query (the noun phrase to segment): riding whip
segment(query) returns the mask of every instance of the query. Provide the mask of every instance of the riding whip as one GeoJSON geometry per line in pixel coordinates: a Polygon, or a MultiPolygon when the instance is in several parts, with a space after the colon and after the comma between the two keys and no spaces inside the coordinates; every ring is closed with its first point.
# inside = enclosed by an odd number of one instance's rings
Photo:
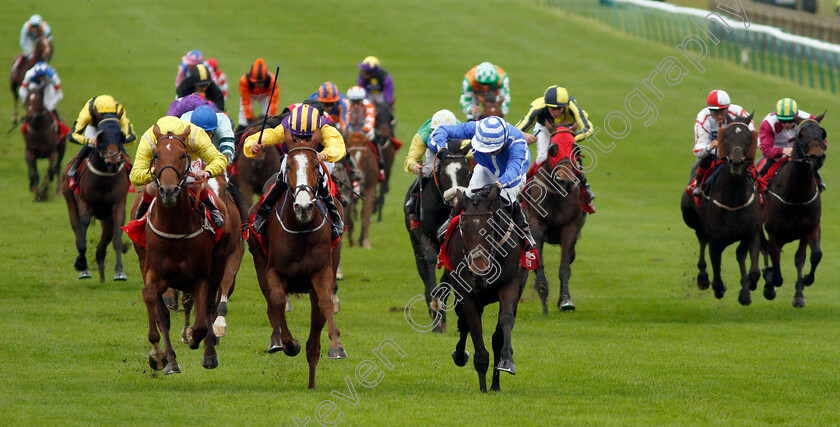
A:
{"type": "Polygon", "coordinates": [[[269,115],[270,107],[275,89],[277,81],[277,77],[279,74],[279,65],[276,69],[270,92],[268,101],[263,120],[258,138],[257,145],[261,147],[261,141],[266,124],[269,115]]]}

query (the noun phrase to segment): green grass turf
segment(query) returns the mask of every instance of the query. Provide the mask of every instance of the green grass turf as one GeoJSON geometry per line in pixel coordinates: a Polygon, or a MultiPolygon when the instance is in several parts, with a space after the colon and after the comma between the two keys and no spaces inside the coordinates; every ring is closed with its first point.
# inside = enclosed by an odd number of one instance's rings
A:
{"type": "MultiPolygon", "coordinates": [[[[473,367],[455,368],[449,356],[456,341],[454,322],[443,337],[416,332],[406,324],[401,307],[421,290],[399,207],[410,176],[396,172],[383,223],[373,224],[372,252],[350,247],[343,251],[342,311],[337,318],[349,359],[338,361],[321,359],[315,392],[306,390],[306,358],[265,354],[270,330],[250,255],[245,255],[228,316],[229,334],[218,348],[221,366],[212,372],[200,368],[201,353],[176,345],[183,374],[165,377],[148,370],[147,324],[136,257],[131,251],[125,258],[128,282],[78,281],[72,266],[75,250],[63,199],[36,204],[27,190],[22,138],[16,131],[0,137],[0,200],[0,320],[0,424],[159,424],[288,425],[313,414],[320,401],[334,400],[345,425],[587,424],[592,425],[733,424],[838,424],[837,321],[840,299],[836,284],[839,176],[831,151],[822,173],[830,187],[823,197],[823,260],[814,286],[807,289],[808,308],[793,310],[792,247],[783,256],[786,283],[770,303],[755,291],[750,308],[737,304],[737,269],[732,248],[724,253],[724,278],[731,288],[721,301],[694,286],[697,247],[693,233],[682,223],[678,205],[692,158],[692,125],[709,89],[726,88],[735,102],[763,117],[780,97],[793,96],[809,112],[829,111],[825,125],[830,138],[839,134],[837,97],[748,71],[724,61],[707,59],[705,74],[693,69],[678,86],[661,86],[666,99],[656,102],[660,117],[648,127],[633,119],[631,133],[609,154],[601,154],[589,178],[597,195],[597,212],[585,226],[570,286],[578,311],[542,316],[537,294],[527,287],[512,337],[518,374],[502,376],[502,392],[480,395],[473,367]],[[360,360],[377,360],[371,351],[390,338],[406,352],[375,388],[363,388],[352,378],[360,360]],[[350,376],[359,398],[355,405],[330,395],[331,389],[348,394],[345,378],[350,376]]],[[[123,103],[140,134],[165,112],[172,98],[175,67],[186,50],[197,48],[218,59],[231,84],[228,110],[237,118],[237,78],[261,55],[271,68],[280,64],[281,105],[300,100],[329,78],[346,91],[363,57],[377,54],[397,84],[398,137],[408,142],[416,128],[440,107],[456,111],[462,73],[483,60],[496,62],[511,75],[513,122],[549,84],[565,84],[599,128],[608,112],[623,109],[624,99],[666,55],[679,55],[674,47],[628,36],[594,21],[523,1],[275,2],[269,4],[221,2],[84,2],[38,1],[5,3],[0,19],[0,45],[7,60],[16,53],[20,24],[37,11],[54,27],[56,52],[53,63],[62,78],[65,98],[58,108],[69,122],[89,97],[108,92],[123,103]]],[[[293,299],[292,331],[303,342],[308,330],[308,301],[293,299]]],[[[559,248],[546,250],[552,301],[556,301],[559,248]]],[[[487,344],[495,322],[494,305],[484,319],[487,344]]],[[[0,105],[0,118],[12,116],[8,94],[0,105]]],[[[108,255],[106,278],[112,277],[113,255],[108,255]]],[[[173,313],[173,324],[179,330],[181,313],[173,313]]],[[[88,245],[93,246],[99,232],[91,231],[88,245]]]]}

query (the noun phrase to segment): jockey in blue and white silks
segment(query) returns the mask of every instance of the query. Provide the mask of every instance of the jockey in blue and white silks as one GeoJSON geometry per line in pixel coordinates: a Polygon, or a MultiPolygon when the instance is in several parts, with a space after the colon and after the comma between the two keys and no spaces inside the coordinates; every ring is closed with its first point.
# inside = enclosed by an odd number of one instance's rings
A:
{"type": "MultiPolygon", "coordinates": [[[[526,234],[525,251],[533,251],[535,245],[528,225],[517,199],[526,183],[526,173],[531,160],[524,135],[519,129],[498,117],[489,117],[476,122],[468,122],[461,124],[437,127],[430,137],[429,147],[435,152],[446,149],[448,141],[470,139],[476,163],[466,194],[469,197],[486,185],[495,184],[501,188],[500,195],[511,211],[513,221],[526,234]]],[[[445,232],[450,220],[440,228],[445,232]]],[[[458,214],[455,208],[452,214],[458,214]]]]}

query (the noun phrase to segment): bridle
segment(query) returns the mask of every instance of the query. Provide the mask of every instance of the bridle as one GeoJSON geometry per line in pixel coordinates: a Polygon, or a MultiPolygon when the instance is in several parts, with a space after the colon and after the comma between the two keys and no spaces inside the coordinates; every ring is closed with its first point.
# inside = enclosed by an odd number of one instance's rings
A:
{"type": "MultiPolygon", "coordinates": [[[[550,166],[550,161],[546,160],[546,164],[551,168],[550,178],[555,181],[557,176],[556,171],[559,166],[565,164],[569,164],[573,170],[574,169],[574,165],[569,157],[564,157],[553,167],[550,166]]],[[[534,179],[537,184],[545,189],[549,193],[553,194],[557,194],[565,197],[563,194],[555,189],[554,186],[549,183],[544,182],[541,178],[541,174],[537,173],[534,179]]],[[[572,181],[576,184],[571,188],[573,188],[579,185],[579,181],[572,181]]]]}
{"type": "MultiPolygon", "coordinates": [[[[306,191],[315,202],[316,205],[321,212],[322,220],[315,228],[300,230],[292,230],[285,225],[282,218],[284,214],[286,205],[289,198],[289,191],[286,192],[280,210],[275,210],[275,215],[283,230],[291,234],[308,234],[316,231],[323,227],[328,220],[326,210],[317,196],[315,189],[311,186],[307,184],[300,184],[294,187],[292,198],[297,198],[301,191],[306,191]]],[[[313,148],[304,146],[290,149],[287,154],[287,163],[294,151],[309,151],[319,153],[313,148]]],[[[286,183],[290,185],[289,178],[289,174],[286,174],[286,183]]],[[[326,167],[324,169],[326,173],[326,167]]]]}
{"type": "MultiPolygon", "coordinates": [[[[159,179],[163,172],[168,169],[172,169],[176,173],[180,180],[177,188],[182,188],[186,185],[189,174],[190,166],[192,162],[191,157],[186,147],[185,141],[179,137],[170,133],[158,139],[158,145],[165,139],[173,139],[179,141],[184,148],[184,153],[181,157],[186,159],[184,169],[180,171],[173,165],[165,165],[158,170],[156,170],[156,173],[152,173],[153,180],[156,186],[159,188],[161,187],[159,179]]],[[[156,153],[154,153],[150,162],[150,171],[154,166],[155,162],[160,158],[156,153]]]]}
{"type": "MultiPolygon", "coordinates": [[[[738,122],[732,122],[728,124],[728,127],[739,126],[737,125],[743,126],[746,128],[747,132],[751,133],[751,132],[748,125],[744,123],[738,122]]],[[[723,158],[726,162],[731,164],[732,162],[729,156],[729,153],[727,152],[725,157],[723,158]]]]}
{"type": "Polygon", "coordinates": [[[798,163],[809,163],[809,157],[815,159],[819,156],[807,154],[808,149],[816,143],[820,148],[824,150],[826,149],[825,142],[818,137],[811,138],[803,147],[801,143],[800,135],[803,125],[809,122],[813,122],[818,128],[822,129],[821,125],[815,119],[806,119],[797,124],[796,133],[795,149],[798,155],[796,159],[792,158],[788,160],[798,163]]]}
{"type": "MultiPolygon", "coordinates": [[[[483,250],[488,256],[488,260],[492,260],[496,254],[510,238],[513,232],[514,223],[512,218],[508,218],[508,225],[504,234],[499,237],[500,232],[498,227],[489,226],[491,232],[482,234],[490,243],[491,241],[489,250],[483,250]]],[[[486,223],[488,223],[495,218],[494,212],[489,209],[485,211],[471,212],[461,212],[457,227],[460,237],[464,240],[463,222],[469,217],[487,218],[486,223]]],[[[466,255],[471,258],[474,258],[472,254],[477,248],[469,251],[466,255]]]]}
{"type": "MultiPolygon", "coordinates": [[[[439,175],[438,158],[438,153],[435,153],[432,163],[432,174],[437,191],[444,203],[448,205],[452,205],[447,202],[440,184],[438,176],[439,175]]],[[[445,159],[453,159],[459,162],[462,162],[464,166],[468,168],[468,164],[467,159],[465,155],[457,154],[448,154],[445,159]]],[[[453,182],[453,187],[457,186],[457,182],[453,182]]],[[[441,160],[442,165],[443,160],[441,160]]]]}

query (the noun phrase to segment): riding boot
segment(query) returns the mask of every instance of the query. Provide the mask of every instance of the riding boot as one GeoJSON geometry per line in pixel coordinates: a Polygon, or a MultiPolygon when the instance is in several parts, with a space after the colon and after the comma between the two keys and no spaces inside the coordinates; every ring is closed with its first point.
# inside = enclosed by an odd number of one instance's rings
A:
{"type": "Polygon", "coordinates": [[[523,241],[524,251],[528,252],[536,248],[536,244],[534,239],[532,236],[529,224],[525,216],[519,203],[514,202],[510,206],[512,219],[515,225],[521,229],[525,235],[523,241]]]}
{"type": "Polygon", "coordinates": [[[378,178],[380,182],[384,182],[386,180],[385,167],[385,163],[383,157],[381,153],[381,148],[377,147],[379,148],[377,155],[378,174],[378,178]]]}
{"type": "Polygon", "coordinates": [[[277,179],[263,199],[262,202],[256,212],[252,225],[252,227],[257,233],[262,234],[268,216],[284,192],[287,186],[286,182],[278,177],[277,179]]]}
{"type": "Polygon", "coordinates": [[[325,179],[323,176],[320,180],[317,192],[318,197],[324,205],[327,211],[332,227],[332,240],[338,239],[344,232],[344,224],[330,191],[329,187],[325,179]]]}
{"type": "Polygon", "coordinates": [[[215,204],[212,198],[209,194],[209,190],[205,188],[200,192],[199,198],[202,203],[208,211],[214,224],[217,229],[223,227],[224,223],[224,218],[222,214],[218,208],[215,204]]]}
{"type": "Polygon", "coordinates": [[[79,168],[84,160],[88,157],[93,150],[93,147],[89,145],[84,145],[79,152],[76,157],[73,164],[69,170],[67,174],[70,179],[69,187],[72,189],[76,186],[77,183],[75,177],[77,173],[79,168]]]}
{"type": "Polygon", "coordinates": [[[150,194],[144,190],[141,196],[141,200],[139,204],[135,215],[135,219],[139,220],[146,214],[149,207],[155,196],[152,194],[150,194]]]}
{"type": "Polygon", "coordinates": [[[354,156],[348,156],[348,164],[350,175],[352,190],[357,193],[360,193],[360,184],[361,178],[358,167],[354,156]]]}
{"type": "Polygon", "coordinates": [[[596,211],[592,203],[595,197],[595,196],[590,186],[584,173],[579,171],[578,175],[580,182],[584,189],[583,200],[584,205],[583,210],[587,213],[595,213],[596,211]]]}
{"type": "Polygon", "coordinates": [[[815,176],[817,180],[819,193],[820,192],[822,192],[826,189],[826,185],[821,176],[819,172],[820,171],[815,171],[815,176]]]}
{"type": "Polygon", "coordinates": [[[695,181],[695,185],[693,190],[693,194],[696,198],[703,194],[704,178],[712,164],[714,160],[714,156],[712,154],[708,154],[699,161],[696,173],[695,181]]]}

